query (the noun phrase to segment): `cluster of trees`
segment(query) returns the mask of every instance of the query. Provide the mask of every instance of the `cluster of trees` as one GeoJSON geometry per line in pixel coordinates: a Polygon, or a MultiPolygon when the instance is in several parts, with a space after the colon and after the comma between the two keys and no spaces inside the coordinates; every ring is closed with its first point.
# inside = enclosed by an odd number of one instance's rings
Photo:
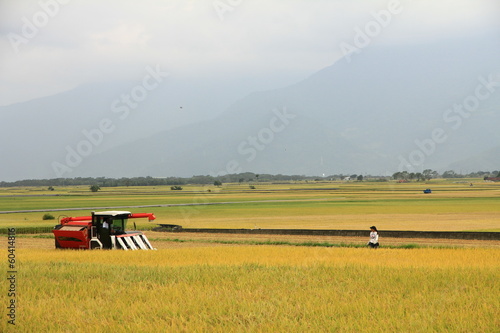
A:
{"type": "Polygon", "coordinates": [[[493,171],[481,171],[469,173],[464,174],[458,173],[452,170],[448,170],[440,174],[436,171],[429,169],[427,169],[422,172],[410,173],[406,171],[393,173],[392,179],[403,180],[408,180],[425,181],[436,178],[479,178],[496,177],[500,177],[500,171],[497,170],[493,171]]]}
{"type": "Polygon", "coordinates": [[[392,177],[393,179],[402,180],[410,180],[423,181],[427,181],[433,178],[438,178],[439,176],[438,172],[434,171],[430,169],[427,169],[422,172],[418,172],[416,173],[404,171],[394,173],[392,177]]]}
{"type": "Polygon", "coordinates": [[[318,177],[312,177],[297,175],[278,175],[247,173],[231,174],[216,177],[208,175],[198,175],[191,177],[173,177],[157,178],[148,176],[146,177],[117,178],[97,177],[58,178],[52,179],[32,179],[10,182],[0,181],[0,187],[29,186],[44,186],[52,189],[56,186],[74,186],[83,185],[105,187],[130,186],[177,186],[189,184],[213,184],[219,187],[222,183],[237,182],[278,181],[305,180],[313,180],[318,177]]]}
{"type": "Polygon", "coordinates": [[[453,170],[449,170],[442,173],[441,177],[444,178],[477,178],[496,177],[500,177],[500,171],[497,170],[489,172],[487,171],[481,171],[464,174],[457,173],[453,170]]]}
{"type": "Polygon", "coordinates": [[[285,175],[257,174],[249,172],[221,176],[199,175],[191,177],[175,177],[157,178],[151,177],[113,178],[99,177],[95,178],[91,177],[66,178],[46,179],[33,179],[10,182],[0,181],[0,187],[31,186],[43,186],[53,190],[55,186],[72,186],[85,185],[89,186],[92,191],[97,191],[102,187],[133,186],[163,186],[167,185],[177,189],[182,188],[181,185],[192,184],[202,184],[220,186],[224,183],[243,183],[262,182],[315,181],[340,180],[362,181],[366,179],[387,181],[391,179],[413,181],[425,181],[436,178],[477,178],[500,177],[500,171],[481,171],[464,174],[457,173],[451,169],[440,174],[430,169],[423,170],[425,171],[415,173],[404,171],[395,173],[390,177],[382,176],[360,175],[354,174],[350,175],[338,174],[324,177],[297,175],[285,175]]]}

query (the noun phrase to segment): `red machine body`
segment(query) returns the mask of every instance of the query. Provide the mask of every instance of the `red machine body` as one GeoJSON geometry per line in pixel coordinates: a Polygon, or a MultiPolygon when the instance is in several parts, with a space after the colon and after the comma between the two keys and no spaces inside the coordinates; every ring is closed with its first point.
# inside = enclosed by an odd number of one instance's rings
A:
{"type": "Polygon", "coordinates": [[[92,216],[68,217],[62,218],[59,224],[54,227],[55,244],[56,248],[81,249],[92,249],[96,248],[105,249],[116,249],[120,248],[125,250],[130,249],[153,249],[146,236],[141,231],[126,231],[126,227],[128,219],[141,218],[147,218],[150,222],[156,219],[153,213],[139,213],[135,214],[125,211],[106,211],[104,212],[92,212],[92,216]]]}

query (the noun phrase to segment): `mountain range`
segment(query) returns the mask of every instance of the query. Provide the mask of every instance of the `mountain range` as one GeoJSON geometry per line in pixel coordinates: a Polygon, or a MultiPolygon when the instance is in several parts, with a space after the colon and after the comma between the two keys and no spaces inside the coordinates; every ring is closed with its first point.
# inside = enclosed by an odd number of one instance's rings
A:
{"type": "Polygon", "coordinates": [[[151,92],[133,108],[120,100],[125,92],[134,92],[135,84],[131,82],[88,84],[60,94],[0,108],[0,120],[4,126],[2,132],[0,180],[8,181],[17,179],[98,176],[115,177],[148,176],[159,177],[250,172],[276,174],[330,175],[338,173],[384,175],[398,171],[447,170],[465,171],[498,170],[500,165],[500,74],[498,41],[491,38],[477,38],[465,40],[444,40],[435,44],[395,46],[371,46],[350,57],[348,62],[345,57],[299,82],[281,88],[244,94],[232,84],[219,85],[215,82],[177,82],[166,78],[164,85],[151,92]]]}

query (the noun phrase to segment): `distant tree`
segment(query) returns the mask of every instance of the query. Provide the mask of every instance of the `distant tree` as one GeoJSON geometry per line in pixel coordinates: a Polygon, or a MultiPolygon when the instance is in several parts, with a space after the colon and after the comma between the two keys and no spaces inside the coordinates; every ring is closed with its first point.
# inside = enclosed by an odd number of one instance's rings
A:
{"type": "Polygon", "coordinates": [[[457,176],[457,174],[452,170],[447,170],[449,171],[445,171],[442,176],[444,177],[442,178],[456,178],[457,176]]]}
{"type": "Polygon", "coordinates": [[[433,175],[433,171],[430,169],[426,169],[423,171],[423,175],[424,179],[428,181],[428,180],[432,179],[433,175]]]}
{"type": "Polygon", "coordinates": [[[253,185],[249,185],[250,190],[251,189],[255,189],[255,186],[253,185]]]}
{"type": "Polygon", "coordinates": [[[54,216],[49,213],[47,213],[43,215],[42,220],[54,220],[55,218],[54,216]]]}
{"type": "Polygon", "coordinates": [[[218,187],[222,186],[222,182],[218,180],[215,180],[213,184],[218,187]]]}
{"type": "Polygon", "coordinates": [[[244,182],[244,178],[239,178],[239,182],[240,184],[244,182]]]}
{"type": "Polygon", "coordinates": [[[173,186],[171,186],[171,190],[182,190],[183,188],[181,186],[177,185],[173,186]]]}
{"type": "Polygon", "coordinates": [[[393,178],[399,180],[408,180],[410,178],[410,174],[406,171],[402,171],[404,172],[395,172],[397,173],[393,174],[393,178]]]}
{"type": "Polygon", "coordinates": [[[89,187],[91,192],[98,192],[100,189],[99,185],[93,184],[95,185],[92,185],[89,187]]]}
{"type": "Polygon", "coordinates": [[[363,175],[359,175],[357,178],[357,181],[363,181],[363,175]]]}
{"type": "Polygon", "coordinates": [[[54,188],[51,186],[49,186],[48,189],[50,191],[54,191],[54,188]]]}
{"type": "Polygon", "coordinates": [[[408,180],[409,177],[409,173],[406,171],[402,171],[404,172],[399,172],[398,177],[397,179],[402,180],[408,180]]]}

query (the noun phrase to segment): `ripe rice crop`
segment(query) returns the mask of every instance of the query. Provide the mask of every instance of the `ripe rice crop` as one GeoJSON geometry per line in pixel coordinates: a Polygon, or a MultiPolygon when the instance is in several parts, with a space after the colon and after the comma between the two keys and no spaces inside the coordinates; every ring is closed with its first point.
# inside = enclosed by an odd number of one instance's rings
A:
{"type": "MultiPolygon", "coordinates": [[[[25,332],[126,332],[130,331],[151,332],[328,332],[494,332],[499,326],[498,310],[500,306],[499,288],[500,272],[500,250],[475,248],[461,249],[394,249],[322,248],[279,246],[218,246],[144,251],[70,251],[19,249],[17,330],[25,332]]],[[[4,318],[0,331],[9,329],[4,318]]]]}

